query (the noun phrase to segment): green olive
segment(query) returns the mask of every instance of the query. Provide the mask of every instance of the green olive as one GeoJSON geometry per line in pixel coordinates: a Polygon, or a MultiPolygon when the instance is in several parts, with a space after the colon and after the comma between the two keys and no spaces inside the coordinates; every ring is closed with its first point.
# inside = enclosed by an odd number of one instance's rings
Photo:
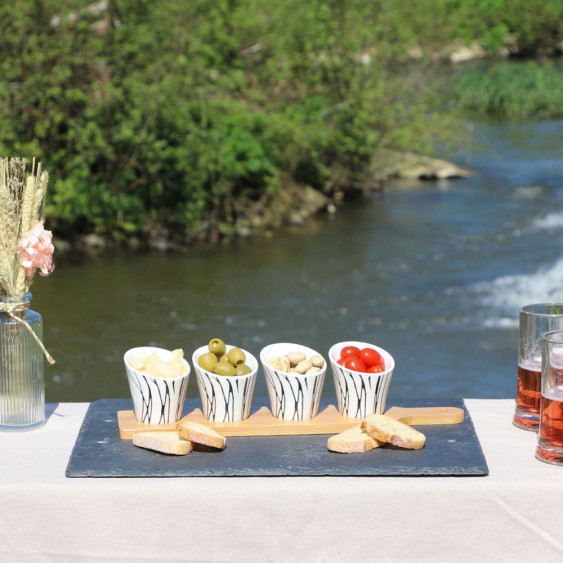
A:
{"type": "Polygon", "coordinates": [[[221,362],[230,363],[227,354],[222,354],[221,356],[217,356],[219,362],[221,362]]]}
{"type": "Polygon", "coordinates": [[[213,373],[224,376],[230,376],[235,375],[235,367],[227,362],[218,362],[213,368],[213,373]]]}
{"type": "Polygon", "coordinates": [[[199,365],[204,369],[208,371],[213,371],[213,367],[217,364],[218,360],[215,354],[209,352],[201,355],[198,361],[199,365]]]}
{"type": "Polygon", "coordinates": [[[237,366],[244,363],[246,359],[245,353],[239,348],[234,347],[228,353],[228,360],[232,365],[237,366]]]}
{"type": "Polygon", "coordinates": [[[214,338],[209,341],[208,345],[209,349],[210,352],[215,354],[218,356],[220,356],[225,353],[226,347],[225,348],[225,344],[222,339],[216,338],[214,338]]]}
{"type": "Polygon", "coordinates": [[[246,375],[250,373],[252,371],[248,365],[244,363],[237,365],[235,371],[235,375],[246,375]]]}

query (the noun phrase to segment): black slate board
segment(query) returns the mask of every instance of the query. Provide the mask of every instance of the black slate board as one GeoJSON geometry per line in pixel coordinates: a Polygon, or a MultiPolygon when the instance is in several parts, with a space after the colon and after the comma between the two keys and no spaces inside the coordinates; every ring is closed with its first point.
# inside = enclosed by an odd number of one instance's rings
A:
{"type": "MultiPolygon", "coordinates": [[[[117,411],[132,409],[132,401],[125,399],[100,399],[90,405],[73,449],[66,471],[66,477],[206,477],[229,476],[479,476],[488,474],[487,464],[469,414],[462,399],[445,399],[438,401],[404,401],[391,406],[451,406],[465,408],[465,419],[463,423],[452,425],[438,425],[417,427],[427,435],[426,445],[423,449],[414,451],[395,448],[388,446],[360,454],[338,454],[327,450],[328,435],[237,437],[227,437],[227,447],[221,452],[194,451],[186,456],[170,456],[135,447],[131,440],[121,440],[118,434],[117,411]]],[[[184,415],[200,405],[199,400],[186,400],[184,415]]],[[[253,411],[264,405],[267,401],[254,399],[253,411]]]]}

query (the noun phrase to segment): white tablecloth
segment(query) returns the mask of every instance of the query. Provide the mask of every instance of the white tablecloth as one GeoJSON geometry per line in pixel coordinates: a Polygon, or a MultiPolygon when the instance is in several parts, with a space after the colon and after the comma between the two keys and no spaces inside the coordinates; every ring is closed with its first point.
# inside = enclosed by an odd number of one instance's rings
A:
{"type": "Polygon", "coordinates": [[[466,400],[491,473],[484,477],[318,477],[98,479],[66,479],[65,469],[88,404],[79,403],[58,404],[44,428],[33,432],[0,434],[0,561],[75,561],[192,561],[251,562],[276,561],[470,561],[563,560],[563,469],[535,460],[536,434],[514,428],[511,422],[514,405],[512,400],[466,400]]]}

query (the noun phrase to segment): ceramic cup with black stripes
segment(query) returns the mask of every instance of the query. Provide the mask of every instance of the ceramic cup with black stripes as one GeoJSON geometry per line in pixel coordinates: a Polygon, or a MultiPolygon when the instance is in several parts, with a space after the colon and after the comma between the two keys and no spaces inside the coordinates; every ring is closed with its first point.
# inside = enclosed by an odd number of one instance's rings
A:
{"type": "Polygon", "coordinates": [[[291,373],[271,366],[268,361],[273,357],[281,357],[296,352],[303,352],[308,359],[314,356],[322,356],[317,351],[302,345],[289,343],[278,343],[268,345],[261,350],[260,357],[266,380],[272,413],[274,417],[286,420],[306,420],[317,416],[327,365],[326,359],[318,372],[311,374],[291,373]]]}
{"type": "MultiPolygon", "coordinates": [[[[209,348],[206,344],[198,349],[191,355],[202,403],[203,414],[208,420],[216,422],[236,422],[247,419],[250,414],[251,403],[255,386],[258,367],[258,361],[250,352],[243,350],[246,357],[245,363],[251,370],[250,374],[231,376],[219,375],[206,370],[199,365],[199,357],[203,354],[209,352],[209,348]]],[[[234,346],[226,344],[227,354],[234,346]]]]}
{"type": "Polygon", "coordinates": [[[355,341],[347,341],[334,344],[329,351],[329,355],[334,381],[339,413],[346,417],[362,419],[369,414],[384,414],[387,397],[395,365],[393,357],[385,350],[377,346],[368,343],[355,341]],[[364,373],[348,369],[338,363],[342,349],[347,346],[355,346],[360,349],[367,348],[375,349],[383,358],[385,366],[385,371],[378,373],[364,373]]]}
{"type": "Polygon", "coordinates": [[[133,402],[135,416],[138,422],[149,424],[167,424],[176,422],[181,419],[191,369],[189,364],[185,359],[181,359],[185,370],[182,375],[175,377],[159,377],[148,375],[132,367],[129,359],[155,353],[162,361],[169,361],[172,352],[165,349],[149,346],[131,348],[124,355],[124,362],[133,402]]]}

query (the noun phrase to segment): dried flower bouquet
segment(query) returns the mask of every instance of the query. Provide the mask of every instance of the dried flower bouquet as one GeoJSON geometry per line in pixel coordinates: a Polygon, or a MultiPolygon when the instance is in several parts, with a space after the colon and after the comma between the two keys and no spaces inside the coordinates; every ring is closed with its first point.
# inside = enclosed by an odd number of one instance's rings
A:
{"type": "Polygon", "coordinates": [[[27,160],[23,158],[0,158],[0,293],[4,299],[0,303],[0,310],[22,323],[30,330],[43,350],[48,360],[53,363],[52,359],[27,323],[14,313],[21,310],[24,303],[24,297],[28,291],[37,270],[44,277],[53,271],[54,265],[52,260],[54,249],[52,242],[52,233],[44,229],[44,203],[48,180],[48,173],[42,170],[41,163],[32,162],[31,173],[27,173],[27,160]]]}

